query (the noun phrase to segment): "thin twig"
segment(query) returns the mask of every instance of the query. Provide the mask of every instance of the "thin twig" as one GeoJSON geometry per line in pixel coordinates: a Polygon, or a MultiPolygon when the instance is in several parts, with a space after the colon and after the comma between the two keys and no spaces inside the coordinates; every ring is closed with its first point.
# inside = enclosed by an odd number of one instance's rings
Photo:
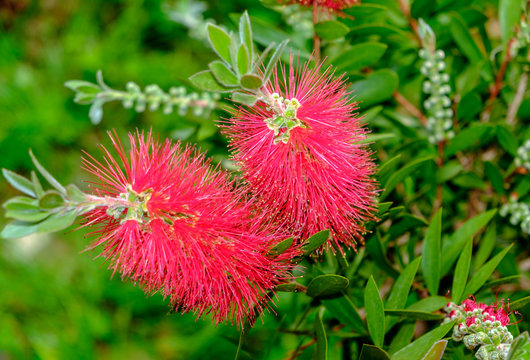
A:
{"type": "Polygon", "coordinates": [[[411,114],[419,119],[420,123],[424,126],[428,125],[427,124],[427,117],[416,107],[403,96],[400,92],[396,90],[393,94],[394,99],[404,108],[411,114]]]}
{"type": "MultiPolygon", "coordinates": [[[[319,36],[317,35],[315,30],[313,41],[313,52],[316,64],[320,63],[321,56],[321,52],[320,48],[321,44],[321,40],[319,36]]],[[[317,0],[313,0],[313,15],[312,19],[313,23],[313,27],[315,26],[318,21],[318,2],[317,0]]]]}
{"type": "MultiPolygon", "coordinates": [[[[520,78],[514,98],[510,105],[508,109],[506,120],[507,124],[511,125],[515,125],[515,120],[517,113],[524,98],[524,96],[528,83],[528,73],[530,69],[527,65],[523,69],[523,73],[520,78]]],[[[528,49],[526,58],[530,62],[530,49],[528,49]]]]}

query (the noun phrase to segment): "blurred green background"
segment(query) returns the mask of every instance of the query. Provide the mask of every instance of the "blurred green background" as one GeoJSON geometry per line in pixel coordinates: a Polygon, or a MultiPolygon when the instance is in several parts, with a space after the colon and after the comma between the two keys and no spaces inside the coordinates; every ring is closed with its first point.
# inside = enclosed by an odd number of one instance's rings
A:
{"type": "MultiPolygon", "coordinates": [[[[106,103],[102,122],[94,127],[88,116],[88,107],[73,103],[74,92],[64,87],[65,80],[80,79],[95,82],[97,69],[101,69],[108,85],[123,90],[127,81],[133,80],[143,88],[154,82],[166,91],[172,86],[190,86],[187,77],[204,68],[214,56],[203,41],[190,38],[187,28],[170,19],[167,10],[178,8],[176,3],[155,0],[105,1],[8,0],[0,2],[0,137],[0,166],[26,175],[33,167],[27,151],[31,148],[43,164],[63,183],[74,183],[84,189],[86,176],[80,169],[82,150],[99,157],[98,144],[110,145],[105,132],[115,128],[121,137],[136,128],[151,129],[162,138],[170,137],[196,143],[217,161],[227,158],[226,144],[215,127],[213,119],[224,116],[221,110],[206,119],[192,116],[163,115],[162,111],[138,113],[124,109],[120,103],[106,103]]],[[[0,241],[0,359],[234,359],[239,335],[236,329],[229,326],[212,327],[209,319],[196,321],[192,314],[171,314],[167,302],[160,296],[149,297],[132,284],[122,282],[118,275],[112,279],[102,258],[93,259],[97,254],[81,253],[90,241],[80,231],[66,234],[45,234],[22,239],[0,241]]],[[[259,352],[279,351],[275,357],[296,346],[295,337],[285,336],[280,343],[272,332],[280,319],[267,321],[268,327],[261,325],[253,332],[259,352]],[[258,339],[275,342],[275,347],[262,343],[258,339]]],[[[212,3],[204,16],[220,22],[249,5],[242,1],[212,3]]],[[[0,201],[15,196],[17,192],[2,180],[0,184],[0,201]]],[[[258,2],[256,13],[264,9],[258,2]]],[[[284,306],[291,306],[289,301],[283,301],[284,306]]],[[[0,226],[7,220],[1,217],[0,226]]]]}

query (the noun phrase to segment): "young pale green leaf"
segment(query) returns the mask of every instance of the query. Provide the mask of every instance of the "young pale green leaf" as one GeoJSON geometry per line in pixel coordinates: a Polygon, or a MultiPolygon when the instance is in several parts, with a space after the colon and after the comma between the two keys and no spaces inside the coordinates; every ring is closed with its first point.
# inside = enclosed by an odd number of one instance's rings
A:
{"type": "Polygon", "coordinates": [[[385,189],[382,195],[381,194],[381,199],[383,199],[390,194],[397,184],[401,182],[413,172],[422,166],[434,160],[432,156],[426,156],[428,157],[423,157],[415,160],[403,167],[394,172],[383,185],[385,189]]]}
{"type": "Polygon", "coordinates": [[[326,308],[329,313],[335,318],[341,322],[348,326],[355,331],[361,334],[367,333],[362,319],[359,314],[358,310],[347,295],[342,296],[337,298],[329,299],[322,299],[321,302],[326,308]]]}
{"type": "Polygon", "coordinates": [[[472,237],[491,220],[496,213],[496,209],[494,209],[478,215],[469,220],[465,223],[450,237],[443,242],[442,246],[442,250],[443,258],[442,256],[441,276],[447,274],[463,248],[467,240],[472,237]]]}
{"type": "Polygon", "coordinates": [[[4,228],[0,234],[0,236],[6,239],[12,239],[19,238],[27,236],[36,232],[37,226],[36,224],[20,221],[16,220],[7,224],[4,228]]]}
{"type": "Polygon", "coordinates": [[[505,45],[514,34],[515,26],[519,21],[524,7],[522,0],[499,0],[498,10],[499,20],[501,32],[502,40],[505,45]]]}
{"type": "Polygon", "coordinates": [[[493,164],[492,162],[486,161],[484,164],[484,172],[486,176],[490,182],[494,190],[499,194],[505,194],[504,184],[504,180],[500,170],[497,165],[493,164]]]}
{"type": "Polygon", "coordinates": [[[231,87],[235,87],[239,86],[239,80],[237,76],[232,72],[224,62],[217,60],[209,63],[209,68],[215,78],[222,86],[231,87]]]}
{"type": "Polygon", "coordinates": [[[392,355],[405,346],[410,343],[414,335],[415,330],[416,326],[416,321],[410,321],[408,322],[404,322],[401,326],[398,331],[394,336],[390,344],[388,351],[389,354],[392,355]]]}
{"type": "Polygon", "coordinates": [[[274,291],[281,292],[292,292],[296,291],[297,287],[297,284],[293,282],[288,283],[280,284],[275,287],[274,286],[274,291]]]}
{"type": "Polygon", "coordinates": [[[38,224],[36,230],[38,233],[53,232],[63,230],[67,228],[72,225],[76,218],[77,214],[75,210],[68,210],[70,211],[56,213],[52,215],[42,222],[38,224]]]}
{"type": "Polygon", "coordinates": [[[331,61],[331,63],[342,71],[354,72],[376,63],[380,60],[388,47],[386,44],[375,42],[364,42],[366,43],[355,44],[349,49],[339,54],[336,58],[331,61]]]}
{"type": "Polygon", "coordinates": [[[254,105],[257,101],[257,96],[252,94],[242,93],[243,92],[234,91],[231,96],[233,101],[250,107],[254,105]]]}
{"type": "Polygon", "coordinates": [[[76,203],[85,201],[87,197],[87,195],[81,191],[78,187],[72,184],[70,184],[65,187],[67,191],[68,200],[76,203]]]}
{"type": "Polygon", "coordinates": [[[363,344],[359,360],[390,360],[389,356],[384,350],[379,347],[371,345],[365,344],[363,344]]]}
{"type": "Polygon", "coordinates": [[[452,287],[452,291],[451,295],[453,302],[458,304],[461,302],[464,291],[468,278],[472,253],[473,241],[471,237],[467,242],[457,262],[454,274],[452,287]]]}
{"type": "Polygon", "coordinates": [[[472,295],[476,292],[483,286],[502,260],[507,253],[513,246],[515,244],[511,244],[511,245],[507,247],[480,268],[471,278],[466,287],[464,291],[464,296],[472,295]]]}
{"type": "Polygon", "coordinates": [[[281,254],[285,252],[293,243],[293,237],[290,237],[286,239],[277,244],[268,251],[267,255],[270,256],[276,256],[281,254]]]}
{"type": "Polygon", "coordinates": [[[438,341],[442,338],[453,328],[454,322],[449,322],[451,323],[444,324],[436,328],[425,334],[397,352],[391,357],[391,360],[420,360],[427,353],[434,343],[438,341]]]}
{"type": "Polygon", "coordinates": [[[39,200],[39,206],[43,209],[52,209],[63,206],[64,204],[64,199],[57,191],[51,190],[48,191],[47,190],[39,200]]]}
{"type": "Polygon", "coordinates": [[[470,32],[466,25],[465,21],[457,14],[455,13],[451,18],[449,29],[452,35],[453,39],[464,55],[473,63],[477,63],[485,57],[481,51],[472,37],[470,32]]]}
{"type": "Polygon", "coordinates": [[[208,39],[213,49],[217,54],[218,56],[229,64],[231,63],[231,53],[230,55],[231,38],[225,30],[216,25],[212,24],[208,24],[207,29],[208,35],[208,39]]]}
{"type": "Polygon", "coordinates": [[[375,345],[381,347],[383,344],[385,332],[385,320],[383,304],[376,284],[373,276],[370,276],[364,291],[364,305],[365,307],[367,324],[370,335],[375,345]]]}
{"type": "Polygon", "coordinates": [[[442,319],[444,316],[440,314],[436,314],[422,311],[405,309],[385,309],[385,314],[391,316],[398,317],[402,317],[414,319],[425,320],[435,320],[442,319]]]}
{"type": "Polygon", "coordinates": [[[328,345],[327,341],[326,332],[322,320],[320,311],[316,313],[314,325],[316,336],[317,341],[315,351],[313,355],[313,360],[327,360],[327,349],[328,345]]]}
{"type": "Polygon", "coordinates": [[[306,241],[302,247],[302,250],[306,256],[310,254],[321,247],[323,245],[324,245],[329,238],[330,234],[330,230],[323,230],[314,234],[306,240],[306,241]]]}
{"type": "Polygon", "coordinates": [[[229,92],[233,90],[220,84],[213,75],[210,70],[206,70],[195,74],[188,78],[193,85],[200,89],[213,92],[229,92]]]}
{"type": "Polygon", "coordinates": [[[395,282],[389,295],[385,305],[385,309],[396,309],[403,308],[406,303],[408,295],[422,258],[418,257],[409,263],[405,269],[401,273],[395,282]]]}
{"type": "Polygon", "coordinates": [[[50,184],[51,185],[61,193],[66,195],[66,189],[48,172],[38,161],[31,150],[29,150],[29,154],[34,164],[37,169],[41,174],[50,184]]]}
{"type": "Polygon", "coordinates": [[[446,340],[440,340],[435,343],[434,343],[425,356],[422,360],[441,360],[445,351],[448,341],[446,340]]]}
{"type": "Polygon", "coordinates": [[[510,302],[509,306],[510,310],[516,310],[524,307],[529,304],[530,304],[530,296],[529,296],[510,302]]]}
{"type": "Polygon", "coordinates": [[[317,23],[314,25],[314,29],[317,35],[321,38],[325,40],[334,40],[339,39],[345,36],[349,32],[349,28],[343,23],[335,20],[327,21],[317,23]]]}
{"type": "Polygon", "coordinates": [[[441,238],[442,216],[442,208],[440,208],[432,220],[426,233],[423,244],[422,255],[422,261],[421,265],[427,287],[431,295],[437,295],[439,287],[440,277],[441,249],[441,238]]]}
{"type": "Polygon", "coordinates": [[[33,189],[35,190],[36,197],[39,198],[43,195],[44,191],[41,184],[35,171],[32,170],[31,173],[31,180],[33,185],[33,189]]]}
{"type": "Polygon", "coordinates": [[[39,200],[23,196],[19,196],[11,198],[2,205],[7,211],[38,211],[39,209],[38,205],[38,201],[39,200]]]}
{"type": "MultiPolygon", "coordinates": [[[[250,61],[249,64],[253,58],[253,40],[251,24],[249,16],[247,11],[245,10],[240,18],[239,25],[239,33],[241,46],[239,47],[241,52],[241,47],[245,46],[247,51],[247,56],[250,61]]],[[[239,68],[242,74],[246,73],[246,71],[244,72],[239,68]]],[[[238,67],[239,65],[239,56],[238,58],[238,67]]]]}
{"type": "Polygon", "coordinates": [[[432,312],[440,309],[444,307],[447,303],[447,298],[440,296],[430,296],[432,297],[425,298],[415,302],[408,307],[407,310],[415,310],[427,312],[432,312]]]}
{"type": "Polygon", "coordinates": [[[66,81],[64,85],[68,88],[74,91],[83,93],[88,94],[96,94],[102,91],[101,87],[99,85],[85,81],[79,80],[69,80],[71,81],[66,81]]]}
{"type": "Polygon", "coordinates": [[[102,99],[98,99],[93,102],[89,110],[89,117],[93,125],[97,125],[101,122],[103,114],[103,108],[102,108],[106,101],[102,99]]]}
{"type": "Polygon", "coordinates": [[[306,294],[311,297],[329,297],[335,295],[339,293],[348,287],[349,283],[348,279],[342,276],[334,274],[327,274],[325,275],[321,275],[314,278],[310,282],[307,287],[306,294]]]}
{"type": "Polygon", "coordinates": [[[365,80],[360,80],[352,84],[350,88],[351,91],[355,91],[355,94],[362,95],[362,106],[367,107],[384,101],[391,98],[398,85],[398,77],[396,73],[389,69],[382,69],[372,72],[365,80]]]}
{"type": "Polygon", "coordinates": [[[240,75],[241,74],[246,74],[249,70],[251,65],[251,61],[248,52],[247,48],[245,44],[241,44],[238,50],[237,55],[237,67],[240,75]]]}
{"type": "Polygon", "coordinates": [[[22,192],[33,197],[36,197],[35,191],[32,182],[26,178],[7,169],[2,169],[3,176],[13,187],[22,192]]]}
{"type": "Polygon", "coordinates": [[[276,48],[269,61],[266,67],[265,72],[263,78],[263,80],[266,84],[269,79],[273,71],[276,66],[276,64],[284,50],[286,46],[289,41],[287,38],[286,40],[282,41],[276,48]]]}
{"type": "Polygon", "coordinates": [[[388,211],[392,204],[392,202],[383,202],[385,203],[380,203],[378,204],[378,208],[377,217],[379,217],[383,215],[388,211]]]}
{"type": "Polygon", "coordinates": [[[530,337],[528,331],[525,331],[515,338],[511,344],[509,353],[505,360],[530,360],[530,337]]]}
{"type": "Polygon", "coordinates": [[[247,75],[243,75],[240,79],[240,83],[243,88],[251,91],[255,91],[259,89],[263,84],[263,79],[257,75],[251,74],[245,74],[247,75]]]}
{"type": "Polygon", "coordinates": [[[50,213],[45,211],[28,211],[16,210],[12,210],[5,213],[5,217],[26,222],[37,222],[42,220],[46,218],[50,215],[50,213]]]}

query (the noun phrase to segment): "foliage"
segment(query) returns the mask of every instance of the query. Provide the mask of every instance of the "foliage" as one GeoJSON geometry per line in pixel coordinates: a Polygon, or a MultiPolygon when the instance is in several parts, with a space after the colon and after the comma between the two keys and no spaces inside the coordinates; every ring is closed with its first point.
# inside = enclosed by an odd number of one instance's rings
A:
{"type": "MultiPolygon", "coordinates": [[[[204,6],[189,0],[186,6],[156,2],[98,2],[59,6],[41,4],[33,7],[24,2],[1,14],[7,31],[0,35],[6,84],[0,85],[1,138],[2,166],[26,175],[3,169],[8,184],[28,196],[20,196],[5,184],[5,217],[13,220],[3,229],[0,304],[7,310],[0,318],[0,352],[16,358],[127,358],[136,352],[147,358],[208,358],[213,352],[220,358],[265,358],[440,359],[473,359],[473,353],[454,340],[445,341],[455,324],[441,321],[447,302],[460,303],[471,295],[484,304],[503,299],[521,314],[523,321],[512,313],[507,329],[515,338],[507,359],[527,359],[529,300],[528,275],[530,178],[526,164],[530,127],[530,97],[527,89],[530,54],[527,3],[521,0],[409,1],[366,0],[337,12],[272,1],[213,4],[194,23],[177,16],[187,29],[169,20],[174,8],[202,11],[204,6]],[[159,90],[182,85],[182,96],[195,86],[207,92],[223,92],[230,107],[234,101],[248,107],[267,100],[262,91],[276,64],[293,56],[301,61],[321,59],[339,75],[345,73],[364,122],[371,132],[366,141],[379,167],[375,176],[380,188],[377,218],[366,225],[365,246],[357,249],[322,248],[331,234],[326,229],[304,240],[293,281],[278,286],[272,312],[265,312],[255,326],[241,333],[225,324],[215,328],[206,320],[195,321],[192,315],[168,315],[160,295],[145,299],[140,290],[117,279],[109,281],[99,259],[94,262],[76,254],[87,246],[77,233],[52,238],[47,232],[70,228],[75,217],[91,210],[87,204],[78,160],[81,147],[92,153],[103,129],[116,128],[119,135],[136,127],[155,130],[164,136],[197,143],[225,167],[234,170],[214,120],[229,117],[221,108],[209,113],[132,112],[109,104],[102,115],[101,104],[116,99],[142,110],[141,104],[167,104],[172,94],[159,90]],[[93,85],[96,70],[101,68],[112,83],[156,83],[156,94],[129,85],[124,93],[106,87],[101,78],[93,85]],[[100,124],[91,125],[84,107],[72,105],[72,92],[62,87],[65,82],[79,101],[93,104],[92,121],[104,116],[100,124]],[[31,146],[39,161],[30,152],[33,165],[55,190],[45,190],[25,153],[31,146]],[[33,32],[32,22],[44,29],[44,46],[33,32]],[[50,31],[63,25],[64,33],[50,31]],[[199,41],[187,38],[188,30],[199,41]]],[[[270,249],[269,254],[280,254],[293,245],[292,237],[270,249]]],[[[271,120],[299,120],[277,113],[271,120]]]]}

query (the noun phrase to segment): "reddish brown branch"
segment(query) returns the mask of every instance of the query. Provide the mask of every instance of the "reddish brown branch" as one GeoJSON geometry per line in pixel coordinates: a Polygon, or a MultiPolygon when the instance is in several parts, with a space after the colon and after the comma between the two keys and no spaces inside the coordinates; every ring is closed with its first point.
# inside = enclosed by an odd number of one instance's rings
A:
{"type": "MultiPolygon", "coordinates": [[[[314,34],[313,41],[313,52],[316,64],[320,63],[321,55],[321,51],[320,49],[321,45],[321,41],[320,37],[316,34],[316,29],[314,34]]],[[[318,20],[318,2],[317,0],[313,0],[313,16],[312,20],[313,22],[313,27],[317,24],[318,20]]]]}
{"type": "Polygon", "coordinates": [[[411,114],[419,119],[420,123],[424,126],[428,125],[427,124],[427,117],[415,106],[404,97],[400,92],[396,90],[393,94],[394,99],[404,108],[411,114]]]}

